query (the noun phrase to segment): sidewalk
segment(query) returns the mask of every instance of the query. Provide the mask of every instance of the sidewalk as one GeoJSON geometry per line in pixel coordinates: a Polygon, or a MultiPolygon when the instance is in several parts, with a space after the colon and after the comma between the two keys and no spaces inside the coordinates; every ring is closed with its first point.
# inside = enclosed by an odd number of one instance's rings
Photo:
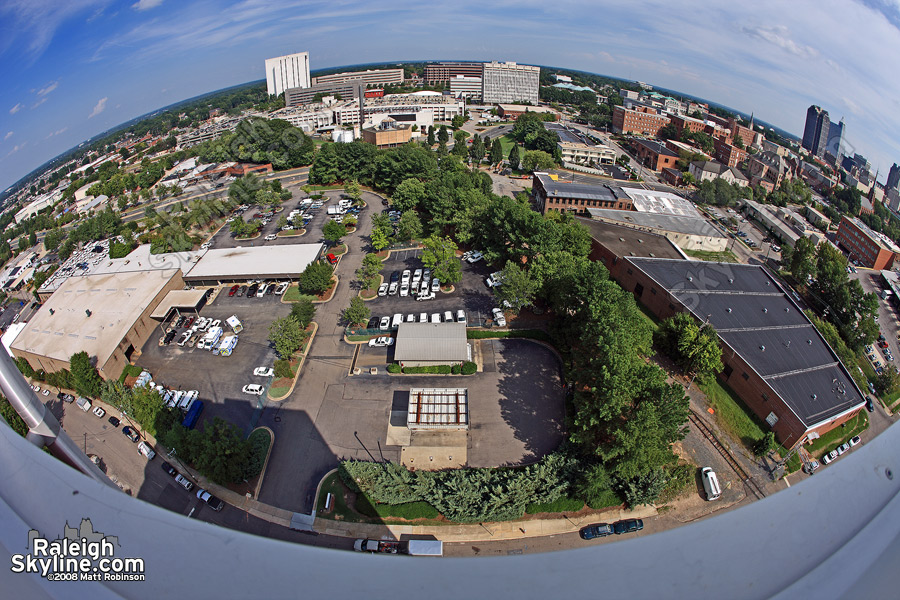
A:
{"type": "Polygon", "coordinates": [[[508,540],[547,536],[577,532],[583,526],[600,521],[611,522],[628,518],[649,518],[657,515],[656,507],[643,506],[631,511],[617,509],[601,515],[589,515],[574,518],[570,520],[566,518],[523,520],[478,524],[435,526],[423,526],[349,523],[320,518],[316,518],[313,527],[316,532],[340,537],[383,539],[387,537],[400,540],[403,535],[429,535],[446,542],[477,542],[508,540]]]}

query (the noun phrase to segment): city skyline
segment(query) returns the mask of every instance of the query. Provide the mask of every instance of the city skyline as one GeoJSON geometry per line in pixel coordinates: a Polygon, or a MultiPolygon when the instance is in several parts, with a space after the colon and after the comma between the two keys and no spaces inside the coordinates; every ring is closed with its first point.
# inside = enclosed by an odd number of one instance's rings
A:
{"type": "Polygon", "coordinates": [[[890,79],[891,58],[900,47],[900,10],[895,4],[874,0],[846,1],[824,11],[816,4],[761,2],[754,14],[778,14],[779,24],[747,15],[727,4],[706,7],[701,19],[682,2],[646,3],[639,7],[605,6],[565,1],[552,7],[532,2],[487,7],[464,1],[442,20],[424,7],[400,0],[374,6],[352,1],[338,7],[322,2],[265,3],[247,0],[222,5],[204,1],[180,4],[164,0],[78,0],[59,7],[49,0],[28,2],[0,1],[0,18],[9,34],[0,44],[0,63],[9,84],[0,91],[0,191],[38,166],[96,134],[138,116],[197,95],[264,78],[264,59],[308,50],[312,70],[364,63],[451,59],[511,61],[585,71],[653,84],[696,96],[748,113],[794,134],[802,135],[805,111],[810,104],[821,105],[837,121],[843,117],[848,126],[844,152],[865,154],[883,176],[900,155],[900,145],[895,140],[900,117],[894,107],[900,84],[890,79]]]}

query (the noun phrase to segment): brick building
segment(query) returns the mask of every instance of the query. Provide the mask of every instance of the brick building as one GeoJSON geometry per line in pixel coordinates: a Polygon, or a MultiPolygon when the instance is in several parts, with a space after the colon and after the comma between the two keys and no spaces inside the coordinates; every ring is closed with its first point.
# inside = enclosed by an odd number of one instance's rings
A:
{"type": "Polygon", "coordinates": [[[752,128],[746,127],[738,123],[736,119],[732,118],[729,121],[729,128],[731,131],[733,139],[740,138],[746,148],[753,145],[756,135],[752,128]]]}
{"type": "Polygon", "coordinates": [[[678,129],[679,135],[684,128],[693,133],[700,132],[705,132],[707,127],[706,123],[702,120],[682,115],[673,115],[669,117],[673,125],[678,129]]]}
{"type": "Polygon", "coordinates": [[[855,260],[862,266],[878,270],[891,270],[896,253],[900,252],[900,248],[886,237],[872,230],[858,219],[844,216],[839,225],[836,240],[838,246],[848,252],[851,259],[855,260]]]}
{"type": "Polygon", "coordinates": [[[762,266],[650,258],[624,257],[625,268],[617,270],[619,283],[660,319],[666,319],[680,312],[688,312],[700,323],[708,323],[716,329],[723,354],[724,369],[719,375],[754,413],[773,430],[779,442],[789,449],[812,440],[854,418],[864,406],[864,397],[847,370],[812,324],[775,279],[762,266]]]}
{"type": "Polygon", "coordinates": [[[613,110],[612,126],[614,133],[630,135],[635,134],[656,137],[661,129],[670,122],[668,116],[660,114],[654,109],[643,107],[632,109],[627,109],[622,106],[615,106],[613,110]]]}
{"type": "Polygon", "coordinates": [[[585,214],[588,208],[611,208],[621,210],[632,210],[632,200],[622,189],[616,186],[602,184],[600,185],[582,184],[554,179],[551,175],[541,172],[535,172],[533,176],[533,185],[532,194],[538,209],[543,215],[550,211],[571,212],[585,214]]]}
{"type": "Polygon", "coordinates": [[[667,167],[675,167],[676,163],[678,159],[678,155],[663,144],[659,142],[640,139],[632,140],[631,147],[637,159],[644,165],[654,171],[659,171],[667,167]]]}
{"type": "Polygon", "coordinates": [[[737,167],[745,161],[748,155],[746,151],[734,146],[725,139],[716,138],[714,145],[714,152],[716,160],[729,167],[737,167]]]}

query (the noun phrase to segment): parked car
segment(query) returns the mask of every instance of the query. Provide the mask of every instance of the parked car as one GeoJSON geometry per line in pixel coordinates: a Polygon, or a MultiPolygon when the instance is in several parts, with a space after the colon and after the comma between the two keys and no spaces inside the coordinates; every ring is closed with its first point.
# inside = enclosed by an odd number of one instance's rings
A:
{"type": "Polygon", "coordinates": [[[419,323],[427,323],[428,321],[428,313],[422,312],[419,316],[419,323]]]}
{"type": "Polygon", "coordinates": [[[162,470],[171,476],[175,476],[178,474],[176,469],[166,461],[162,461],[161,466],[162,470]]]}
{"type": "Polygon", "coordinates": [[[411,270],[407,269],[402,272],[401,281],[402,284],[409,284],[411,279],[411,270]]]}
{"type": "Polygon", "coordinates": [[[237,292],[237,296],[240,297],[245,296],[243,295],[247,292],[248,286],[240,286],[240,287],[237,292]]]}
{"type": "Polygon", "coordinates": [[[500,308],[493,308],[492,313],[493,319],[496,325],[500,327],[504,327],[507,325],[504,313],[500,308]]]}
{"type": "Polygon", "coordinates": [[[833,450],[823,455],[822,460],[822,464],[827,465],[834,461],[838,456],[837,452],[833,450]]]}
{"type": "Polygon", "coordinates": [[[192,490],[194,486],[193,482],[192,482],[182,475],[177,473],[174,480],[185,489],[188,491],[192,490]]]}
{"type": "Polygon", "coordinates": [[[120,424],[120,420],[114,416],[110,416],[109,418],[108,416],[108,421],[112,426],[117,428],[120,424]]]}
{"type": "Polygon", "coordinates": [[[253,374],[254,376],[268,377],[274,375],[274,371],[272,368],[262,367],[262,366],[254,369],[253,374]]]}
{"type": "Polygon", "coordinates": [[[437,293],[440,289],[440,283],[439,279],[436,278],[432,280],[431,288],[431,292],[433,293],[437,293]]]}
{"type": "Polygon", "coordinates": [[[333,265],[337,264],[338,260],[336,256],[332,253],[328,253],[326,257],[329,263],[333,265]]]}
{"type": "Polygon", "coordinates": [[[380,321],[379,328],[380,330],[385,331],[389,329],[390,327],[390,317],[386,316],[383,316],[380,321]]]}
{"type": "Polygon", "coordinates": [[[272,233],[274,234],[269,234],[265,236],[264,240],[267,241],[273,241],[277,239],[277,234],[272,233]]]}
{"type": "Polygon", "coordinates": [[[874,412],[874,403],[871,397],[872,396],[866,396],[866,400],[865,405],[868,412],[874,412]]]}
{"type": "Polygon", "coordinates": [[[457,312],[456,321],[459,323],[466,323],[467,321],[465,313],[463,309],[459,309],[457,312]]]}
{"type": "Polygon", "coordinates": [[[192,334],[191,331],[185,331],[178,340],[177,345],[182,347],[187,343],[190,338],[192,334]]]}
{"type": "Polygon", "coordinates": [[[97,406],[93,409],[92,413],[98,417],[99,418],[101,418],[105,416],[105,411],[102,407],[98,406],[97,406]]]}
{"type": "Polygon", "coordinates": [[[448,310],[444,312],[443,321],[446,323],[453,322],[454,320],[453,315],[451,311],[448,310]]]}
{"type": "Polygon", "coordinates": [[[441,321],[441,317],[440,313],[435,313],[431,314],[430,322],[433,323],[440,323],[441,321]]]}
{"type": "Polygon", "coordinates": [[[848,443],[844,443],[836,448],[837,455],[839,456],[847,452],[850,448],[850,444],[848,443]]]}
{"type": "Polygon", "coordinates": [[[417,321],[414,314],[408,314],[407,316],[406,314],[405,322],[409,323],[413,323],[417,321]]]}
{"type": "Polygon", "coordinates": [[[139,443],[138,448],[139,454],[143,455],[148,461],[154,460],[156,453],[150,445],[143,441],[139,443]]]}
{"type": "Polygon", "coordinates": [[[370,339],[368,343],[369,347],[385,347],[393,345],[394,339],[390,337],[385,336],[381,336],[376,338],[370,339]]]}
{"type": "Polygon", "coordinates": [[[483,259],[483,254],[479,251],[473,251],[469,256],[465,258],[468,263],[473,264],[483,259]]]}
{"type": "Polygon", "coordinates": [[[818,469],[820,465],[818,461],[814,459],[810,459],[806,464],[804,464],[803,470],[808,474],[812,474],[818,469]]]}
{"type": "Polygon", "coordinates": [[[851,438],[848,443],[849,447],[853,447],[861,442],[861,439],[858,435],[851,438]]]}
{"type": "Polygon", "coordinates": [[[589,540],[608,536],[615,533],[612,525],[604,523],[597,523],[585,527],[580,530],[579,534],[582,539],[589,540]]]}
{"type": "Polygon", "coordinates": [[[229,291],[228,296],[230,297],[234,296],[237,292],[239,290],[240,286],[236,284],[231,287],[229,291]]]}
{"type": "Polygon", "coordinates": [[[129,438],[132,442],[136,443],[139,439],[139,435],[129,426],[124,426],[121,431],[124,435],[129,438]]]}
{"type": "Polygon", "coordinates": [[[403,297],[408,297],[409,293],[410,287],[408,283],[403,283],[400,287],[400,296],[403,297]]]}
{"type": "Polygon", "coordinates": [[[397,329],[402,321],[403,318],[401,313],[395,313],[391,322],[391,329],[397,329]]]}
{"type": "Polygon", "coordinates": [[[197,498],[207,503],[212,509],[216,511],[220,511],[224,506],[224,502],[211,494],[207,491],[201,488],[197,493],[197,498]]]}
{"type": "Polygon", "coordinates": [[[643,529],[643,523],[641,519],[636,519],[632,518],[618,521],[613,524],[614,533],[617,535],[639,531],[643,529]]]}
{"type": "Polygon", "coordinates": [[[387,296],[389,285],[386,283],[384,283],[379,286],[378,291],[378,296],[382,297],[387,296]]]}
{"type": "Polygon", "coordinates": [[[283,282],[279,284],[278,284],[274,291],[275,296],[276,295],[281,295],[286,291],[290,284],[289,282],[283,282]]]}
{"type": "Polygon", "coordinates": [[[243,386],[242,391],[244,393],[254,395],[261,395],[264,391],[264,386],[257,384],[250,384],[243,386]]]}
{"type": "Polygon", "coordinates": [[[269,283],[262,283],[258,289],[256,293],[256,297],[263,297],[266,293],[269,287],[269,283]]]}
{"type": "Polygon", "coordinates": [[[398,283],[396,282],[391,282],[389,285],[388,294],[392,296],[396,295],[398,291],[398,283]]]}

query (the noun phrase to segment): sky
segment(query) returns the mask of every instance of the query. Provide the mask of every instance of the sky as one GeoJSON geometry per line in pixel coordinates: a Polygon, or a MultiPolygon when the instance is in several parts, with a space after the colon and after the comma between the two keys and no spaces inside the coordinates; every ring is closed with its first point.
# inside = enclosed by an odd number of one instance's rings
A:
{"type": "Polygon", "coordinates": [[[431,2],[396,0],[363,1],[187,0],[0,0],[0,192],[46,161],[106,129],[169,104],[221,88],[264,78],[264,59],[308,50],[312,69],[373,62],[439,60],[505,60],[586,71],[640,81],[701,97],[756,116],[800,136],[809,104],[817,104],[828,110],[833,121],[845,119],[845,152],[865,154],[884,181],[892,162],[900,162],[900,78],[896,77],[900,54],[900,0],[757,0],[753,2],[626,1],[518,0],[431,2]]]}

